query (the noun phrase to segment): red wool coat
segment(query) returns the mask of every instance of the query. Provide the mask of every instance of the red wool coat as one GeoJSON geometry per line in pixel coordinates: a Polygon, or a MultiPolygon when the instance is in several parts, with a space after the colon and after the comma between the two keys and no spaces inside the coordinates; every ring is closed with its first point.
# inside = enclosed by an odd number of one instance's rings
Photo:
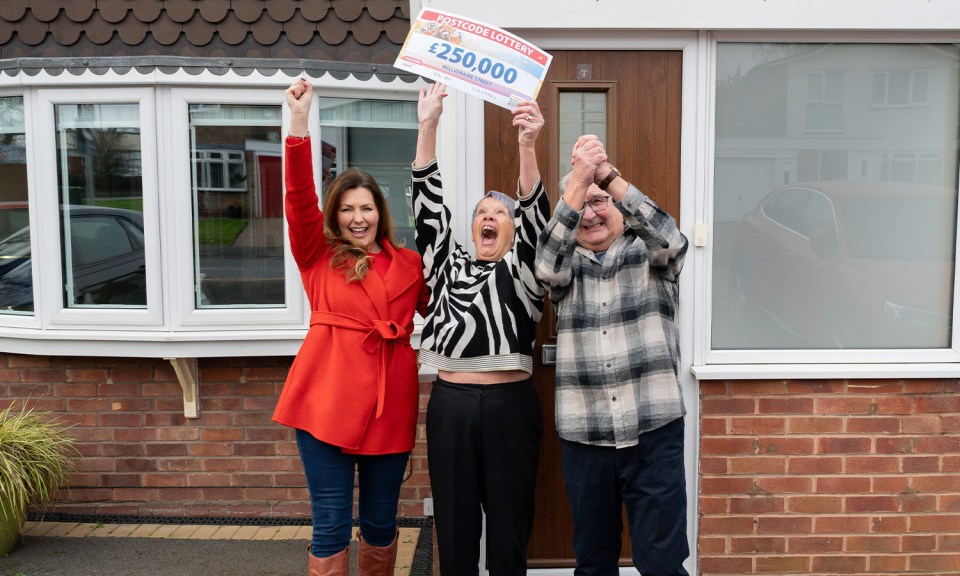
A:
{"type": "Polygon", "coordinates": [[[419,407],[419,386],[415,353],[410,344],[415,311],[425,313],[428,295],[419,254],[409,249],[396,249],[382,241],[382,250],[390,256],[390,267],[383,277],[371,268],[363,280],[347,283],[344,272],[330,269],[331,252],[323,233],[323,220],[314,184],[310,141],[285,144],[286,212],[293,255],[299,267],[312,312],[309,331],[291,367],[272,420],[284,425],[305,430],[321,441],[341,447],[347,452],[365,454],[388,454],[412,450],[419,407]]]}

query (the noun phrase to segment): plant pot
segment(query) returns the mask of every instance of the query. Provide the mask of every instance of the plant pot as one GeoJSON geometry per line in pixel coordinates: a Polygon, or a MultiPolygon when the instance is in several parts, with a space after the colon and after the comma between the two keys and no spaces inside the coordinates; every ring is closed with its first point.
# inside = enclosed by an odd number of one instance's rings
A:
{"type": "Polygon", "coordinates": [[[4,512],[4,510],[12,511],[12,504],[9,502],[4,502],[0,507],[0,557],[6,556],[13,550],[20,540],[21,530],[21,524],[16,514],[4,512]]]}

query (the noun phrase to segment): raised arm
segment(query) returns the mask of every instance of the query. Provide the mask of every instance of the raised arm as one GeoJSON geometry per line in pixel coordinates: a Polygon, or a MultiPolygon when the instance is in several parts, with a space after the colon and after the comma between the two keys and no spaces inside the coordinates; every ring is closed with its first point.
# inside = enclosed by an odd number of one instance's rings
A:
{"type": "Polygon", "coordinates": [[[285,171],[285,204],[284,213],[287,220],[292,254],[300,269],[308,267],[321,255],[326,245],[322,232],[323,219],[315,186],[311,142],[308,136],[308,120],[313,94],[312,86],[305,79],[297,78],[285,92],[285,98],[290,114],[290,123],[284,151],[285,171]]]}
{"type": "Polygon", "coordinates": [[[540,174],[537,162],[535,146],[538,135],[544,124],[543,116],[536,101],[522,101],[512,112],[514,116],[511,124],[518,128],[518,152],[520,168],[519,181],[519,192],[522,197],[530,196],[540,178],[540,174]]]}
{"type": "Polygon", "coordinates": [[[435,83],[420,89],[418,103],[418,136],[414,167],[424,167],[436,158],[437,129],[443,109],[443,99],[447,96],[445,83],[435,83]]]}

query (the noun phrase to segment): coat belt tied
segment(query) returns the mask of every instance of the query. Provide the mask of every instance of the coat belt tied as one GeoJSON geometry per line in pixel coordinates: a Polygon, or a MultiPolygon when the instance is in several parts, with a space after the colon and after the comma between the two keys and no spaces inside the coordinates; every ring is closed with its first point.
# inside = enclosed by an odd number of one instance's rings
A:
{"type": "Polygon", "coordinates": [[[327,325],[345,329],[366,332],[366,336],[362,340],[363,349],[369,353],[379,353],[377,400],[375,418],[379,418],[382,414],[385,396],[386,380],[386,365],[390,348],[384,344],[410,344],[410,337],[405,328],[390,320],[382,320],[362,321],[352,317],[332,312],[320,311],[311,312],[310,326],[321,325],[327,325]]]}

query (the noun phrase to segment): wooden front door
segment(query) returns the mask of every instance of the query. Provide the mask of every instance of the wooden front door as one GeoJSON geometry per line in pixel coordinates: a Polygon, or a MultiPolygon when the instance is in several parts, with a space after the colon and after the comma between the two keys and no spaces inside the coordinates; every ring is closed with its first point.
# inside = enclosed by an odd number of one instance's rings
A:
{"type": "MultiPolygon", "coordinates": [[[[558,181],[570,168],[569,160],[573,142],[582,133],[596,133],[604,139],[609,156],[625,177],[677,219],[680,206],[681,51],[552,51],[554,59],[538,100],[547,123],[538,140],[538,160],[542,177],[553,207],[562,193],[557,186],[558,181]]],[[[528,552],[530,568],[574,566],[571,513],[566,498],[562,472],[560,443],[554,431],[554,366],[542,364],[541,347],[556,343],[554,312],[548,303],[538,329],[534,376],[544,414],[544,434],[539,465],[535,524],[528,552]]],[[[486,103],[485,110],[485,189],[494,189],[513,194],[518,176],[517,135],[510,122],[512,115],[506,110],[486,103]]],[[[624,532],[622,564],[630,565],[630,545],[624,532]]]]}

